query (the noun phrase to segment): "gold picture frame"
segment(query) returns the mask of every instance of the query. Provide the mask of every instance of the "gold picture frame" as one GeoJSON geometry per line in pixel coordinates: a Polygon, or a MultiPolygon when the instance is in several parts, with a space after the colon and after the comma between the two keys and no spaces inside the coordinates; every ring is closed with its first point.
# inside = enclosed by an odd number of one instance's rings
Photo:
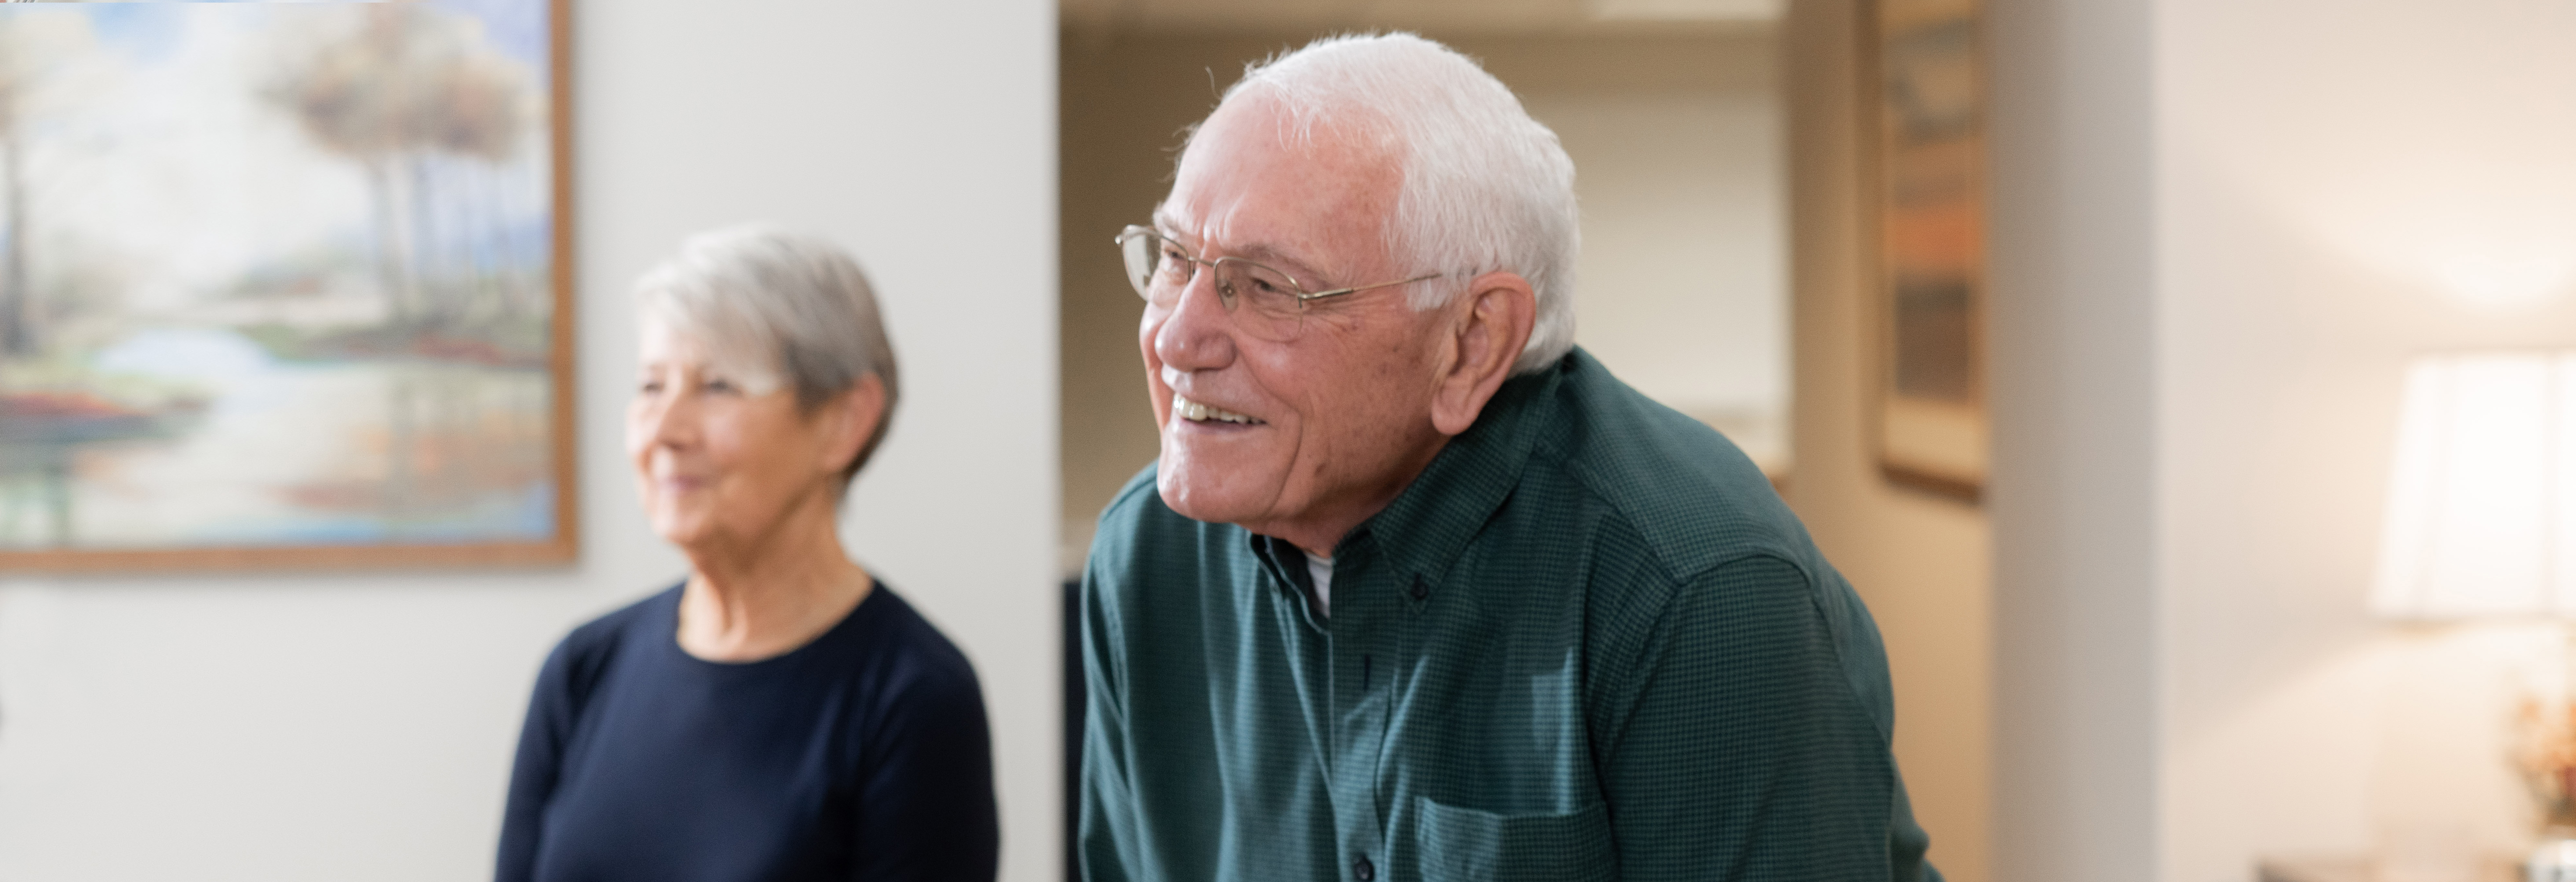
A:
{"type": "Polygon", "coordinates": [[[400,4],[108,4],[0,6],[0,41],[47,47],[2,66],[0,135],[0,399],[0,572],[301,569],[559,564],[578,557],[569,0],[427,0],[400,4]],[[151,174],[179,220],[118,235],[109,211],[135,203],[115,182],[151,174]],[[41,183],[18,167],[44,166],[41,183]]]}

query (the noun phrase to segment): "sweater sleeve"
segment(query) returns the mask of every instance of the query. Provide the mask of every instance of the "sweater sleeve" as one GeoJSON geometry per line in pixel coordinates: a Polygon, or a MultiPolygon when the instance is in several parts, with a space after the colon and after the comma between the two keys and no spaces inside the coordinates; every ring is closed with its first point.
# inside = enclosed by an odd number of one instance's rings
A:
{"type": "Polygon", "coordinates": [[[999,829],[993,782],[988,721],[979,684],[962,657],[954,657],[954,666],[936,665],[901,692],[875,724],[860,783],[855,879],[992,882],[998,871],[999,829]]]}
{"type": "Polygon", "coordinates": [[[506,799],[495,874],[495,882],[529,882],[534,878],[535,862],[546,808],[557,783],[563,751],[577,718],[573,670],[575,666],[573,640],[569,637],[551,652],[538,674],[517,749],[506,799]]]}

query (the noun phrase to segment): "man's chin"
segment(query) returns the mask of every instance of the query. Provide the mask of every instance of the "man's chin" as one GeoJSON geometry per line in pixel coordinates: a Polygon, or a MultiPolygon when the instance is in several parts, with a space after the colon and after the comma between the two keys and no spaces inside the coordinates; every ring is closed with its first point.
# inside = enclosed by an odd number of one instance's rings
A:
{"type": "Polygon", "coordinates": [[[1242,523],[1259,519],[1264,512],[1267,499],[1255,500],[1241,486],[1226,486],[1203,475],[1194,474],[1192,468],[1161,470],[1157,475],[1157,490],[1165,505],[1175,512],[1191,519],[1208,523],[1242,523]]]}

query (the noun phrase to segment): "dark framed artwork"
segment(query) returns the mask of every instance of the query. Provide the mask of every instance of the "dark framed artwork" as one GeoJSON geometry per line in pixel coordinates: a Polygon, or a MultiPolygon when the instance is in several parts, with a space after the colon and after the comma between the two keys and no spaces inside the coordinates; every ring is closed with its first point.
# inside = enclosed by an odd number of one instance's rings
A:
{"type": "Polygon", "coordinates": [[[566,0],[428,0],[398,3],[0,4],[0,571],[521,564],[568,561],[576,555],[566,0]]]}
{"type": "Polygon", "coordinates": [[[1875,174],[1879,272],[1875,297],[1880,327],[1877,438],[1882,472],[1891,482],[1971,502],[1980,499],[1989,464],[1985,364],[1986,117],[1979,0],[1879,0],[1873,5],[1873,46],[1877,78],[1875,174]]]}

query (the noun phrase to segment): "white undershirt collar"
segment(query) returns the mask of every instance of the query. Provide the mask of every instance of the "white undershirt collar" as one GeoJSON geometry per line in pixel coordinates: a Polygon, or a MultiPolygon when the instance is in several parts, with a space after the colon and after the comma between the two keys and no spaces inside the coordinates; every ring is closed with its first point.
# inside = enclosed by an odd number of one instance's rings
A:
{"type": "Polygon", "coordinates": [[[1329,617],[1330,590],[1333,560],[1329,557],[1322,557],[1310,552],[1303,552],[1306,559],[1313,590],[1313,598],[1319,614],[1329,617]]]}

